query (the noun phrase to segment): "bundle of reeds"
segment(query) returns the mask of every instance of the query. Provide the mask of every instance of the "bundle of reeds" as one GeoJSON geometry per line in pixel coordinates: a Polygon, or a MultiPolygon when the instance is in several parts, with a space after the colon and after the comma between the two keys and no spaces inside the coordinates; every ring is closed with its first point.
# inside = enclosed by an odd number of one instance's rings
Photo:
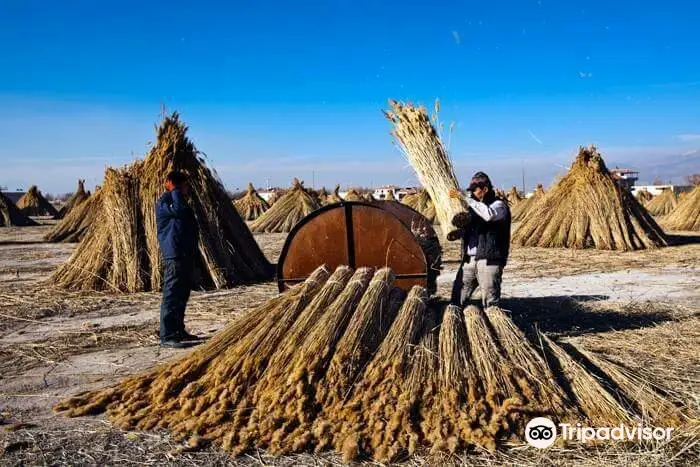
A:
{"type": "Polygon", "coordinates": [[[258,193],[250,182],[248,185],[247,191],[243,198],[242,198],[234,202],[235,206],[242,218],[247,221],[254,220],[261,216],[266,211],[270,208],[268,204],[258,193]]]}
{"type": "Polygon", "coordinates": [[[0,227],[25,226],[32,226],[37,225],[37,223],[22,213],[18,207],[8,198],[0,192],[0,227]]]}
{"type": "Polygon", "coordinates": [[[320,207],[314,196],[304,187],[302,182],[295,178],[293,178],[292,187],[286,194],[261,216],[252,223],[250,227],[252,232],[288,232],[303,218],[320,207]]]}
{"type": "Polygon", "coordinates": [[[616,399],[582,364],[577,361],[562,348],[541,332],[538,337],[552,357],[551,361],[555,361],[559,374],[562,375],[569,387],[569,392],[574,398],[574,402],[586,417],[597,426],[616,426],[620,424],[630,424],[633,420],[633,415],[620,405],[616,399]]]}
{"type": "Polygon", "coordinates": [[[539,200],[544,196],[545,192],[542,184],[538,184],[532,196],[522,199],[514,205],[511,211],[512,219],[514,221],[521,221],[525,219],[529,212],[532,207],[536,205],[539,200]]]}
{"type": "MultiPolygon", "coordinates": [[[[391,109],[384,114],[394,126],[392,132],[401,151],[415,171],[421,184],[427,191],[434,204],[437,219],[442,228],[444,238],[452,230],[451,221],[456,214],[464,211],[463,203],[459,200],[450,197],[450,190],[459,190],[459,185],[451,161],[438,132],[431,122],[425,107],[417,107],[410,104],[404,104],[393,100],[389,102],[391,109]]],[[[437,115],[440,103],[436,100],[435,111],[433,121],[437,124],[437,115]]]]}
{"type": "Polygon", "coordinates": [[[663,221],[664,226],[669,229],[683,231],[700,231],[700,185],[697,185],[691,192],[686,195],[673,212],[666,217],[663,221]]]}
{"type": "Polygon", "coordinates": [[[619,363],[612,360],[608,357],[590,352],[570,341],[571,345],[593,365],[604,373],[620,390],[624,392],[633,404],[633,408],[645,422],[650,422],[660,426],[678,426],[681,422],[683,415],[678,408],[663,394],[666,390],[653,383],[651,379],[640,373],[632,370],[619,363]]]}
{"type": "Polygon", "coordinates": [[[162,260],[158,241],[155,211],[157,199],[162,195],[164,178],[171,170],[181,170],[189,176],[190,201],[198,226],[198,254],[195,259],[196,279],[194,288],[220,288],[235,284],[265,280],[271,277],[273,268],[264,256],[252,235],[230,201],[221,183],[207,166],[186,134],[187,128],[176,113],[166,117],[157,130],[157,142],[143,161],[136,162],[119,171],[107,169],[94,224],[88,230],[79,247],[67,262],[60,266],[51,279],[57,286],[74,290],[105,290],[125,292],[160,290],[162,283],[162,260]]]}
{"type": "Polygon", "coordinates": [[[344,199],[346,201],[363,201],[363,197],[361,193],[355,189],[351,187],[346,193],[344,199]]]}
{"type": "Polygon", "coordinates": [[[431,198],[427,190],[421,189],[417,193],[406,195],[402,201],[402,202],[415,210],[424,216],[432,223],[439,222],[436,216],[436,210],[431,198]]]}
{"type": "Polygon", "coordinates": [[[328,195],[328,196],[325,203],[326,205],[330,204],[339,203],[343,201],[343,198],[339,195],[340,185],[336,185],[332,193],[328,195]]]}
{"type": "Polygon", "coordinates": [[[58,212],[56,219],[63,219],[70,212],[89,198],[90,193],[85,191],[84,186],[85,180],[78,180],[78,187],[75,193],[73,193],[66,203],[58,212]]]}
{"type": "Polygon", "coordinates": [[[21,197],[17,203],[17,206],[25,216],[42,217],[56,217],[59,213],[52,204],[46,200],[36,186],[32,185],[26,193],[21,197]]]}
{"type": "Polygon", "coordinates": [[[322,206],[327,204],[329,194],[328,193],[324,185],[321,189],[316,192],[317,196],[316,197],[320,205],[322,205],[322,206]]]}
{"type": "Polygon", "coordinates": [[[275,189],[269,197],[267,201],[269,206],[273,205],[283,197],[287,192],[287,190],[277,189],[275,189]]]}
{"type": "Polygon", "coordinates": [[[342,452],[346,461],[354,460],[361,455],[366,455],[379,460],[388,460],[396,452],[407,446],[407,442],[416,432],[415,423],[405,423],[405,412],[406,404],[399,400],[409,385],[409,378],[416,347],[420,342],[423,329],[423,322],[427,309],[427,293],[425,289],[415,286],[409,293],[387,335],[353,391],[338,417],[343,420],[335,437],[335,449],[342,452]]]}
{"type": "Polygon", "coordinates": [[[389,189],[387,192],[385,199],[387,201],[396,201],[396,200],[393,189],[389,189]]]}
{"type": "Polygon", "coordinates": [[[512,207],[520,203],[523,199],[515,186],[512,186],[511,190],[506,194],[506,198],[510,206],[512,207]]]}
{"type": "Polygon", "coordinates": [[[363,201],[371,204],[376,202],[377,201],[374,197],[372,193],[365,193],[362,195],[362,199],[363,201]]]}
{"type": "Polygon", "coordinates": [[[500,189],[501,188],[496,188],[495,190],[495,194],[497,198],[502,200],[507,201],[507,196],[504,190],[500,189]]]}
{"type": "Polygon", "coordinates": [[[57,242],[74,243],[82,240],[90,226],[94,224],[102,208],[102,191],[100,187],[96,187],[95,193],[89,196],[85,201],[69,211],[65,217],[55,224],[55,225],[44,237],[45,241],[53,243],[57,242]]]}
{"type": "Polygon", "coordinates": [[[646,209],[651,215],[660,217],[670,214],[677,206],[678,202],[676,194],[674,193],[672,189],[664,189],[661,193],[655,196],[645,204],[646,209]]]}
{"type": "Polygon", "coordinates": [[[668,244],[663,231],[627,189],[622,189],[608,171],[602,158],[594,146],[586,148],[581,148],[569,172],[545,195],[528,210],[526,217],[515,230],[512,240],[515,244],[526,246],[576,248],[590,248],[626,251],[660,247],[668,244]]]}
{"type": "Polygon", "coordinates": [[[650,193],[650,192],[645,189],[643,190],[638,190],[635,196],[635,197],[638,201],[640,204],[645,205],[655,197],[650,193]]]}

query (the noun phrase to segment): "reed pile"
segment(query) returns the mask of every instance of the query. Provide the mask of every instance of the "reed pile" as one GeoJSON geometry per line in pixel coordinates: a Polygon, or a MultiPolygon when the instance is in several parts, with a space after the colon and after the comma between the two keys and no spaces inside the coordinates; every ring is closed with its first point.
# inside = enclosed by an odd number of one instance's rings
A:
{"type": "Polygon", "coordinates": [[[72,194],[65,204],[58,212],[56,219],[63,219],[69,213],[78,206],[84,202],[90,197],[90,193],[85,191],[84,186],[85,180],[78,180],[78,186],[76,192],[72,194]]]}
{"type": "Polygon", "coordinates": [[[439,222],[436,216],[436,212],[434,204],[427,190],[421,189],[417,193],[406,195],[402,201],[404,203],[418,212],[428,219],[432,223],[439,222]]]}
{"type": "Polygon", "coordinates": [[[538,184],[533,194],[529,197],[522,199],[512,207],[514,208],[511,210],[512,220],[515,221],[522,221],[527,217],[530,210],[540,199],[544,196],[545,192],[542,184],[538,184]]]}
{"type": "Polygon", "coordinates": [[[325,205],[331,204],[338,203],[342,202],[343,200],[339,193],[340,187],[340,185],[336,185],[332,193],[328,195],[328,196],[325,202],[325,205]]]}
{"type": "Polygon", "coordinates": [[[700,184],[684,197],[673,212],[666,217],[663,221],[664,226],[669,229],[683,231],[700,231],[700,184]]]}
{"type": "Polygon", "coordinates": [[[103,188],[95,199],[95,218],[77,249],[68,261],[59,267],[52,277],[53,283],[60,287],[73,290],[104,290],[116,292],[133,292],[159,290],[162,284],[162,260],[158,241],[155,211],[156,202],[163,192],[163,182],[170,171],[179,170],[189,175],[190,203],[198,225],[198,253],[195,259],[195,288],[217,288],[269,279],[274,269],[264,256],[244,222],[235,209],[221,183],[206,165],[203,159],[187,136],[187,128],[176,113],[166,117],[157,129],[157,142],[144,159],[118,170],[107,169],[103,188]]]}
{"type": "Polygon", "coordinates": [[[177,441],[187,440],[189,447],[212,443],[236,455],[258,448],[276,454],[336,450],[348,461],[371,458],[381,462],[396,462],[420,451],[456,453],[477,448],[496,449],[504,442],[523,442],[524,424],[535,416],[547,416],[562,422],[591,422],[600,427],[635,422],[643,412],[656,420],[680,420],[662,395],[633,387],[642,377],[610,361],[600,362],[596,376],[566,350],[543,335],[536,338],[544,345],[541,353],[503,310],[491,308],[485,313],[474,306],[464,310],[429,301],[426,290],[416,286],[407,294],[394,285],[395,276],[390,270],[339,266],[332,274],[321,266],[303,283],[242,315],[193,353],[105,389],[79,394],[57,405],[55,410],[72,417],[107,412],[112,422],[125,429],[167,428],[177,441]],[[631,403],[623,408],[617,398],[631,403]],[[617,386],[602,383],[610,378],[617,386]]]}
{"type": "Polygon", "coordinates": [[[506,194],[506,198],[510,206],[512,207],[520,203],[523,199],[519,192],[515,186],[513,186],[510,191],[506,194]]]}
{"type": "Polygon", "coordinates": [[[660,217],[670,214],[677,207],[678,201],[676,194],[670,189],[664,189],[661,193],[655,196],[645,204],[646,209],[651,215],[660,217]]]}
{"type": "Polygon", "coordinates": [[[29,189],[17,202],[17,206],[25,216],[40,217],[51,217],[55,218],[58,214],[58,212],[54,206],[47,200],[43,196],[37,186],[33,185],[29,189]]]}
{"type": "Polygon", "coordinates": [[[27,226],[32,226],[37,225],[37,223],[22,213],[18,207],[8,198],[0,192],[0,227],[27,226]]]}
{"type": "Polygon", "coordinates": [[[649,214],[626,189],[621,188],[608,171],[602,157],[594,146],[581,148],[568,173],[549,191],[527,210],[526,218],[517,226],[512,238],[513,243],[524,246],[572,248],[577,249],[590,248],[625,251],[655,248],[667,245],[667,240],[663,231],[649,214]]]}
{"type": "Polygon", "coordinates": [[[396,201],[396,200],[393,189],[389,189],[387,192],[385,199],[387,201],[396,201]]]}
{"type": "Polygon", "coordinates": [[[268,203],[258,194],[253,185],[249,181],[246,194],[240,199],[234,202],[236,208],[243,219],[247,221],[254,220],[261,216],[265,212],[269,209],[268,203]]]}
{"type": "Polygon", "coordinates": [[[328,204],[328,199],[329,195],[325,187],[325,186],[318,190],[317,193],[317,199],[320,205],[324,206],[324,205],[328,204]]]}
{"type": "Polygon", "coordinates": [[[635,196],[635,197],[639,203],[645,206],[650,201],[655,197],[650,193],[650,192],[645,189],[643,190],[638,190],[635,196]]]}
{"type": "Polygon", "coordinates": [[[86,200],[69,211],[65,217],[55,224],[53,228],[48,232],[44,238],[45,241],[52,243],[62,242],[67,243],[73,243],[80,242],[87,232],[90,226],[94,224],[102,208],[103,201],[101,188],[97,187],[94,194],[90,195],[86,200]]]}
{"type": "Polygon", "coordinates": [[[355,189],[351,187],[346,193],[344,199],[346,201],[362,201],[364,200],[362,194],[355,189]]]}
{"type": "MultiPolygon", "coordinates": [[[[448,233],[452,230],[451,221],[455,215],[466,210],[461,200],[450,198],[450,190],[459,190],[459,185],[451,161],[438,132],[431,121],[425,108],[399,102],[393,100],[389,102],[390,110],[385,112],[385,116],[393,125],[392,133],[398,146],[403,154],[415,171],[420,182],[427,191],[434,204],[437,221],[442,227],[443,237],[447,238],[448,233]]],[[[433,122],[437,124],[437,114],[439,110],[439,102],[436,102],[433,122]]]]}
{"type": "Polygon", "coordinates": [[[291,189],[268,210],[261,216],[252,223],[250,227],[252,232],[288,232],[303,218],[320,207],[314,196],[304,187],[302,182],[294,178],[291,189]]]}

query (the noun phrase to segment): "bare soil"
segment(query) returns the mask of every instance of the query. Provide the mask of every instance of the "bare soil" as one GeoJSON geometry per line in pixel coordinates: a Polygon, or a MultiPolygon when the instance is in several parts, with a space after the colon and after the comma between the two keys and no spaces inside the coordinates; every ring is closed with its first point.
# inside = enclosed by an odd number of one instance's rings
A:
{"type": "MultiPolygon", "coordinates": [[[[76,245],[42,243],[41,239],[51,226],[0,229],[0,456],[0,465],[37,464],[168,464],[179,465],[258,464],[293,465],[341,464],[335,455],[271,457],[259,451],[235,459],[213,447],[197,452],[172,441],[166,432],[126,432],[113,428],[103,416],[71,419],[52,413],[51,406],[68,395],[116,383],[119,379],[189,352],[159,348],[157,334],[160,296],[156,293],[125,295],[69,292],[53,288],[47,280],[57,265],[67,260],[76,245]]],[[[586,348],[607,354],[670,388],[691,413],[700,414],[700,289],[700,238],[687,234],[677,236],[675,247],[630,253],[529,248],[514,248],[504,278],[504,308],[511,310],[515,321],[524,326],[534,323],[548,335],[569,339],[586,348]]],[[[689,425],[675,434],[670,443],[647,445],[613,443],[591,447],[577,445],[541,451],[524,446],[510,446],[496,453],[477,452],[454,456],[418,456],[404,462],[411,465],[460,464],[490,465],[554,463],[564,465],[640,465],[695,464],[700,455],[700,428],[689,425]]],[[[210,337],[244,311],[269,299],[278,291],[275,282],[224,290],[194,292],[185,317],[189,331],[210,337]]],[[[439,295],[448,298],[459,257],[457,244],[444,244],[444,269],[439,281],[439,295]]],[[[276,262],[285,239],[285,234],[261,234],[255,236],[268,258],[276,262]]]]}

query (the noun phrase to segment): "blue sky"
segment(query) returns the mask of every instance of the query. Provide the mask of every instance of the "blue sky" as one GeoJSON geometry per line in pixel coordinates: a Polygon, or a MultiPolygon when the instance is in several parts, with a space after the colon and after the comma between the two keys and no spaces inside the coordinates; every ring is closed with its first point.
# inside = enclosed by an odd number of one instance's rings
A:
{"type": "Polygon", "coordinates": [[[410,169],[392,145],[388,125],[381,113],[389,97],[431,104],[436,97],[442,99],[441,121],[456,123],[449,148],[461,179],[478,170],[487,170],[499,185],[520,184],[524,166],[527,186],[549,182],[569,164],[578,145],[597,143],[611,165],[621,164],[641,169],[644,181],[659,176],[680,181],[688,171],[700,171],[700,68],[697,26],[700,5],[693,1],[473,1],[428,3],[411,1],[227,2],[123,2],[3,0],[0,4],[0,162],[0,184],[14,188],[36,183],[47,192],[72,191],[77,178],[87,178],[90,185],[99,184],[106,165],[121,165],[145,153],[162,105],[181,112],[199,149],[205,152],[229,189],[246,183],[287,185],[294,175],[319,184],[367,185],[415,183],[410,169]]]}

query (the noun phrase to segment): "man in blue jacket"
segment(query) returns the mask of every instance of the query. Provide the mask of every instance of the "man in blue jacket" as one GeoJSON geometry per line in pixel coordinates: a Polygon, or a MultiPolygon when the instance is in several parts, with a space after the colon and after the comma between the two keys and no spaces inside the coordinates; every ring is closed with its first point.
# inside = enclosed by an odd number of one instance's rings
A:
{"type": "Polygon", "coordinates": [[[186,332],[184,324],[184,314],[193,283],[193,269],[198,246],[198,230],[195,215],[187,200],[189,189],[187,176],[183,172],[173,171],[166,176],[165,187],[166,191],[156,203],[156,217],[159,242],[164,265],[163,292],[160,314],[160,335],[161,347],[184,348],[199,340],[199,338],[186,332]]]}

